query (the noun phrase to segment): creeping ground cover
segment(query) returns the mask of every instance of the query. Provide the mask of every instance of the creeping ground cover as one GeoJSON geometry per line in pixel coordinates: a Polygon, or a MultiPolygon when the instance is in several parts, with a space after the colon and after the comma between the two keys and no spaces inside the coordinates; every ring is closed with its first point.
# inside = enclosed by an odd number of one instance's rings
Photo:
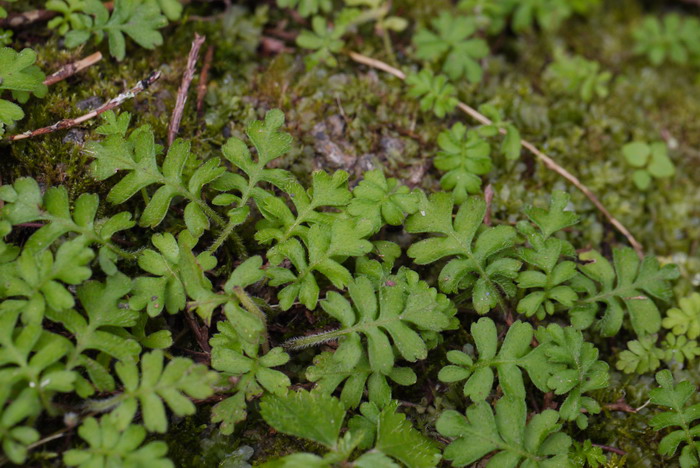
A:
{"type": "Polygon", "coordinates": [[[108,468],[194,467],[373,468],[485,467],[490,468],[700,467],[700,5],[695,0],[226,0],[0,0],[0,466],[108,468]]]}

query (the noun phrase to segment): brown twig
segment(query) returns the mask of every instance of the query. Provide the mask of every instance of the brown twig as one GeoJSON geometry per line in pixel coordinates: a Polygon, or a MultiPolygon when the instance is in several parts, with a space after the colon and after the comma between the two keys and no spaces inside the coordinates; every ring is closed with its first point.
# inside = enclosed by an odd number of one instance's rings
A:
{"type": "Polygon", "coordinates": [[[102,59],[102,55],[100,52],[96,52],[78,61],[65,65],[51,75],[47,76],[43,83],[44,85],[49,86],[59,82],[93,65],[102,59]]]}
{"type": "Polygon", "coordinates": [[[627,454],[626,452],[620,449],[613,447],[600,444],[593,443],[592,445],[596,447],[598,447],[606,451],[607,451],[623,456],[627,454]]]}
{"type": "Polygon", "coordinates": [[[8,141],[15,141],[50,133],[60,130],[74,127],[107,111],[117,108],[126,101],[133,98],[141,92],[149,87],[161,77],[160,72],[154,72],[143,80],[139,81],[136,86],[112,99],[98,108],[82,116],[72,119],[64,119],[50,126],[7,137],[8,141]]]}
{"type": "Polygon", "coordinates": [[[198,84],[197,93],[197,99],[196,108],[198,120],[202,121],[203,113],[203,106],[206,95],[208,83],[208,76],[213,62],[214,52],[214,45],[208,47],[204,60],[198,84]]]}
{"type": "Polygon", "coordinates": [[[493,186],[489,183],[485,188],[484,193],[484,197],[486,204],[486,212],[484,218],[484,224],[487,226],[491,226],[492,205],[494,194],[493,186]]]}
{"type": "Polygon", "coordinates": [[[49,10],[34,10],[20,13],[10,13],[6,18],[0,19],[0,27],[14,29],[18,29],[36,22],[48,21],[58,15],[58,12],[49,10]]]}
{"type": "MultiPolygon", "coordinates": [[[[545,164],[546,167],[560,175],[570,182],[581,191],[608,220],[616,229],[624,235],[635,250],[640,258],[644,256],[642,246],[624,225],[612,215],[600,201],[595,194],[576,177],[561,166],[531,143],[523,139],[521,142],[522,146],[528,150],[545,164]]],[[[386,72],[391,74],[402,80],[406,78],[405,73],[381,61],[353,52],[349,52],[350,58],[355,61],[386,72]]],[[[489,125],[493,122],[488,118],[463,102],[458,102],[458,108],[471,117],[482,124],[489,125]]],[[[501,129],[501,133],[505,133],[505,129],[501,129]]]]}
{"type": "Polygon", "coordinates": [[[168,146],[171,146],[178,132],[183,114],[189,88],[194,76],[197,61],[200,49],[206,38],[195,33],[195,37],[192,43],[191,49],[188,56],[187,63],[178,92],[175,107],[172,114],[168,129],[168,139],[167,137],[168,146]]]}
{"type": "Polygon", "coordinates": [[[637,413],[638,409],[631,406],[623,399],[625,398],[621,398],[614,403],[605,404],[605,408],[614,411],[618,411],[630,413],[637,413]]]}
{"type": "Polygon", "coordinates": [[[211,352],[211,348],[208,342],[209,338],[209,328],[204,324],[198,324],[196,319],[190,310],[187,310],[185,316],[188,324],[195,336],[195,339],[202,350],[208,358],[211,352]]]}

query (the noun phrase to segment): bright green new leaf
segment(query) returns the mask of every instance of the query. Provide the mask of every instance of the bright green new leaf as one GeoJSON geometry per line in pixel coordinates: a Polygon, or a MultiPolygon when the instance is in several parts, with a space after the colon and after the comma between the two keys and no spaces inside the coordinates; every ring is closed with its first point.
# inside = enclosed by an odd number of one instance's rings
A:
{"type": "Polygon", "coordinates": [[[378,232],[384,224],[388,224],[394,226],[398,226],[402,224],[407,214],[415,213],[418,208],[418,193],[410,191],[408,187],[402,185],[394,178],[386,178],[382,169],[364,172],[364,177],[353,191],[353,198],[346,209],[350,215],[371,220],[373,227],[373,232],[378,232]]]}
{"type": "Polygon", "coordinates": [[[416,57],[423,60],[438,61],[444,59],[442,69],[453,81],[464,76],[471,82],[475,83],[481,81],[483,72],[478,61],[488,55],[489,51],[487,43],[482,39],[472,37],[476,31],[476,25],[472,17],[464,16],[456,16],[444,10],[439,16],[431,21],[434,32],[428,29],[420,29],[412,39],[416,47],[416,57]]]}
{"type": "Polygon", "coordinates": [[[335,27],[330,27],[324,18],[319,16],[314,16],[312,20],[312,30],[303,30],[296,39],[297,46],[316,51],[304,59],[308,70],[321,63],[328,65],[330,67],[336,67],[338,63],[334,55],[342,50],[344,43],[342,37],[345,32],[345,28],[340,24],[336,24],[335,27]]]}
{"type": "Polygon", "coordinates": [[[654,371],[659,367],[660,361],[664,356],[664,351],[656,346],[657,339],[657,335],[647,335],[627,343],[627,349],[620,352],[616,366],[617,369],[622,371],[627,374],[633,374],[631,373],[641,374],[654,371]]]}
{"type": "Polygon", "coordinates": [[[425,68],[418,73],[407,76],[406,83],[410,88],[407,94],[409,97],[419,99],[421,111],[432,111],[438,118],[442,118],[448,113],[452,112],[458,103],[456,90],[453,85],[449,84],[446,76],[442,75],[435,76],[431,69],[425,68]]]}
{"type": "Polygon", "coordinates": [[[700,337],[700,293],[694,293],[689,296],[679,300],[679,307],[670,308],[666,313],[666,317],[662,321],[663,327],[671,330],[674,335],[685,335],[692,340],[700,337]]]}
{"type": "Polygon", "coordinates": [[[441,178],[440,183],[443,189],[452,192],[457,204],[461,204],[467,199],[469,194],[479,193],[481,189],[481,176],[488,174],[492,168],[492,162],[490,157],[491,147],[487,141],[480,137],[476,131],[468,131],[462,123],[456,123],[450,129],[440,133],[437,140],[440,150],[434,160],[435,167],[445,173],[441,178]]]}

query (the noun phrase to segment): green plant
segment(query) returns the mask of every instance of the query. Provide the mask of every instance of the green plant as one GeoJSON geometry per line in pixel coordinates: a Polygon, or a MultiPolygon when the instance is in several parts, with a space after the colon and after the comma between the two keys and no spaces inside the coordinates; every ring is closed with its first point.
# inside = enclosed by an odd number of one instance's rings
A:
{"type": "Polygon", "coordinates": [[[0,47],[0,138],[5,132],[5,127],[25,117],[24,112],[20,106],[10,101],[1,98],[1,94],[6,91],[10,91],[14,99],[21,103],[25,103],[32,94],[38,97],[44,97],[48,90],[43,83],[45,76],[35,63],[37,58],[35,52],[31,49],[25,49],[19,52],[7,47],[0,47]]]}
{"type": "Polygon", "coordinates": [[[458,103],[456,96],[456,89],[448,81],[447,77],[443,75],[439,75],[435,76],[432,70],[426,68],[417,73],[407,76],[406,81],[410,88],[407,94],[410,97],[419,99],[420,107],[421,111],[427,111],[432,110],[437,117],[442,118],[448,113],[452,112],[458,103]]]}
{"type": "Polygon", "coordinates": [[[332,4],[331,0],[277,0],[277,5],[282,8],[295,8],[302,17],[307,17],[322,12],[328,12],[332,9],[332,4]]]}
{"type": "Polygon", "coordinates": [[[635,41],[634,52],[639,55],[646,55],[650,62],[657,66],[667,61],[682,65],[691,63],[700,58],[700,21],[696,18],[682,16],[672,13],[664,15],[661,19],[654,16],[646,16],[643,20],[633,31],[633,37],[635,41]]]}
{"type": "Polygon", "coordinates": [[[484,317],[471,325],[471,334],[475,342],[479,358],[475,361],[466,353],[454,350],[447,353],[447,360],[453,364],[441,368],[438,378],[444,382],[455,382],[467,379],[463,389],[464,395],[476,402],[483,401],[492,391],[494,376],[493,366],[497,371],[500,385],[504,395],[522,398],[526,395],[521,369],[526,370],[536,386],[541,390],[547,391],[548,363],[540,347],[531,350],[530,344],[534,335],[530,324],[517,321],[510,326],[498,351],[499,341],[495,324],[491,319],[484,317]]]}
{"type": "Polygon", "coordinates": [[[340,25],[333,27],[329,27],[326,20],[322,17],[318,16],[314,16],[312,20],[312,30],[304,30],[297,38],[296,42],[298,46],[315,51],[310,55],[305,58],[306,67],[310,69],[321,63],[325,64],[331,67],[337,66],[338,62],[334,55],[341,51],[345,42],[341,39],[345,32],[345,27],[340,25]]]}
{"type": "Polygon", "coordinates": [[[481,138],[476,131],[468,131],[462,123],[456,123],[450,129],[440,133],[437,140],[440,150],[434,159],[434,166],[445,173],[440,181],[441,187],[453,193],[456,203],[463,203],[470,194],[480,193],[481,189],[481,176],[489,173],[492,168],[492,162],[490,156],[491,148],[487,141],[481,138]]]}
{"type": "Polygon", "coordinates": [[[148,432],[140,425],[130,425],[120,430],[109,416],[104,416],[99,421],[93,418],[87,418],[78,430],[78,434],[90,445],[86,449],[73,449],[65,452],[63,458],[64,463],[68,466],[78,466],[84,468],[96,466],[120,466],[167,468],[174,466],[172,462],[165,457],[167,450],[167,445],[161,441],[153,441],[142,445],[148,432]]]}
{"type": "Polygon", "coordinates": [[[670,308],[666,313],[666,317],[662,321],[663,328],[670,329],[676,335],[686,335],[689,339],[693,340],[700,336],[700,293],[694,293],[689,296],[679,300],[679,307],[670,308]]]}
{"type": "Polygon", "coordinates": [[[369,468],[375,466],[398,466],[391,459],[400,460],[406,467],[435,467],[440,458],[439,452],[433,443],[414,429],[401,413],[396,412],[397,404],[391,404],[358,423],[341,437],[340,433],[346,414],[342,404],[333,397],[313,392],[291,392],[285,396],[265,396],[261,403],[261,412],[266,422],[279,431],[314,441],[324,447],[328,452],[322,457],[309,453],[298,453],[264,464],[269,467],[283,467],[302,466],[329,467],[348,462],[356,448],[373,448],[354,459],[353,466],[369,468]],[[372,435],[367,433],[373,431],[372,435]]]}
{"type": "Polygon", "coordinates": [[[118,60],[123,60],[126,54],[125,36],[129,37],[141,47],[151,49],[162,44],[164,39],[158,30],[167,24],[167,18],[161,13],[161,5],[165,7],[169,17],[174,16],[177,11],[174,0],[153,1],[131,0],[116,0],[111,14],[101,1],[95,0],[82,0],[83,4],[65,3],[59,0],[51,4],[51,8],[64,14],[64,20],[53,24],[54,27],[59,27],[59,32],[65,31],[65,46],[71,49],[85,43],[94,35],[98,44],[107,36],[110,54],[118,60]]]}
{"type": "Polygon", "coordinates": [[[641,190],[645,190],[649,188],[653,177],[659,179],[671,177],[675,174],[675,167],[672,161],[668,156],[668,152],[666,144],[661,141],[649,144],[642,142],[634,142],[624,145],[622,149],[622,153],[628,164],[636,169],[633,175],[633,180],[636,186],[641,190]]]}
{"type": "Polygon", "coordinates": [[[661,441],[658,448],[660,454],[670,456],[674,455],[679,445],[683,443],[679,461],[682,468],[697,466],[700,461],[700,443],[697,438],[700,431],[699,425],[692,425],[700,416],[700,404],[688,405],[689,400],[696,392],[695,386],[688,381],[684,381],[675,385],[673,377],[670,371],[664,370],[656,373],[656,380],[659,386],[650,392],[651,403],[668,408],[668,410],[657,414],[651,419],[650,424],[655,430],[671,427],[675,428],[672,432],[666,435],[661,441]]]}
{"type": "Polygon", "coordinates": [[[445,257],[454,257],[443,268],[439,276],[440,289],[444,292],[451,293],[470,288],[474,309],[480,314],[485,314],[495,307],[505,307],[505,296],[515,294],[515,286],[513,282],[522,265],[520,261],[502,256],[504,251],[514,246],[517,234],[513,227],[502,225],[480,230],[487,206],[483,200],[475,197],[468,198],[461,206],[453,222],[452,215],[454,204],[453,198],[444,192],[431,195],[428,203],[406,220],[406,231],[413,233],[438,233],[442,237],[435,237],[413,244],[408,250],[408,255],[419,265],[429,264],[445,257]]]}
{"type": "Polygon", "coordinates": [[[477,82],[481,81],[483,73],[478,61],[488,55],[489,51],[487,43],[482,39],[470,38],[476,31],[476,26],[472,18],[464,16],[454,16],[447,12],[443,12],[439,17],[434,19],[431,24],[436,33],[428,29],[420,29],[413,38],[416,49],[416,58],[431,61],[443,61],[442,70],[450,79],[455,80],[463,76],[471,82],[477,82]]]}
{"type": "Polygon", "coordinates": [[[675,265],[660,266],[654,256],[640,260],[631,248],[619,248],[613,250],[613,265],[596,251],[584,252],[578,258],[586,263],[578,268],[584,274],[576,276],[573,286],[582,298],[569,313],[573,324],[580,328],[586,328],[596,323],[597,328],[603,336],[612,336],[618,332],[621,327],[626,311],[629,316],[632,328],[640,336],[657,332],[661,325],[661,317],[653,298],[668,302],[672,299],[672,292],[669,281],[678,278],[679,272],[675,265]],[[595,322],[601,306],[604,308],[603,316],[595,322]]]}
{"type": "Polygon", "coordinates": [[[495,405],[495,413],[487,402],[479,402],[469,407],[466,412],[466,417],[457,411],[449,410],[442,413],[436,424],[436,428],[441,435],[454,439],[445,449],[444,457],[452,462],[454,466],[467,466],[480,460],[491,452],[497,452],[489,460],[486,466],[490,468],[526,466],[537,467],[563,467],[570,466],[568,454],[572,439],[562,431],[558,413],[553,410],[547,410],[534,416],[527,424],[527,407],[522,399],[510,396],[502,396],[495,405]]]}
{"type": "Polygon", "coordinates": [[[545,71],[544,77],[553,91],[560,94],[576,96],[580,98],[585,102],[590,102],[595,98],[605,99],[609,93],[609,85],[613,76],[611,72],[600,70],[600,64],[578,55],[574,56],[569,56],[560,51],[556,51],[554,60],[545,71]]]}

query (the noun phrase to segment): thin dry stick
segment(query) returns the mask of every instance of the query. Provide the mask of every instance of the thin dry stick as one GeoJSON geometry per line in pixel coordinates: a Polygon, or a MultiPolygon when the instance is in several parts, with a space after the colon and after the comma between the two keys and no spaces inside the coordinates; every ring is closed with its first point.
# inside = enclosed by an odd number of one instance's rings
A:
{"type": "Polygon", "coordinates": [[[214,52],[214,46],[209,46],[205,56],[198,84],[197,99],[196,108],[198,120],[201,120],[203,116],[203,105],[207,90],[208,82],[208,76],[213,62],[214,52]]]}
{"type": "Polygon", "coordinates": [[[62,67],[57,71],[49,76],[44,80],[43,84],[49,86],[59,82],[93,65],[102,59],[102,55],[100,52],[96,52],[78,61],[66,65],[62,67]]]}
{"type": "Polygon", "coordinates": [[[137,85],[131,89],[121,94],[94,110],[80,117],[73,119],[64,119],[50,126],[26,132],[8,137],[7,139],[11,141],[15,141],[50,133],[60,130],[74,127],[103,113],[118,107],[126,101],[133,98],[141,92],[145,90],[161,77],[160,72],[154,72],[143,80],[139,81],[137,85]]]}
{"type": "MultiPolygon", "coordinates": [[[[640,258],[644,257],[642,246],[624,225],[611,214],[600,201],[595,194],[576,177],[565,169],[557,164],[554,160],[538,149],[531,143],[523,139],[521,142],[522,146],[528,150],[545,164],[546,167],[552,170],[560,175],[570,182],[582,192],[608,220],[616,229],[624,235],[635,250],[640,258]]],[[[386,72],[403,80],[407,77],[403,72],[383,62],[351,51],[349,54],[352,60],[386,72]]],[[[471,117],[484,125],[489,125],[493,122],[485,116],[463,102],[458,102],[458,108],[471,117]]],[[[505,130],[501,129],[501,133],[505,133],[505,130]]]]}
{"type": "Polygon", "coordinates": [[[0,19],[0,27],[14,29],[18,29],[36,22],[47,21],[58,15],[59,12],[47,10],[33,10],[28,12],[18,13],[11,13],[6,18],[0,19]]]}
{"type": "Polygon", "coordinates": [[[197,61],[200,49],[206,38],[195,33],[195,38],[192,44],[188,57],[186,69],[183,75],[180,87],[178,91],[175,107],[173,111],[169,125],[167,142],[170,147],[178,132],[183,114],[189,88],[194,76],[197,61]]]}

